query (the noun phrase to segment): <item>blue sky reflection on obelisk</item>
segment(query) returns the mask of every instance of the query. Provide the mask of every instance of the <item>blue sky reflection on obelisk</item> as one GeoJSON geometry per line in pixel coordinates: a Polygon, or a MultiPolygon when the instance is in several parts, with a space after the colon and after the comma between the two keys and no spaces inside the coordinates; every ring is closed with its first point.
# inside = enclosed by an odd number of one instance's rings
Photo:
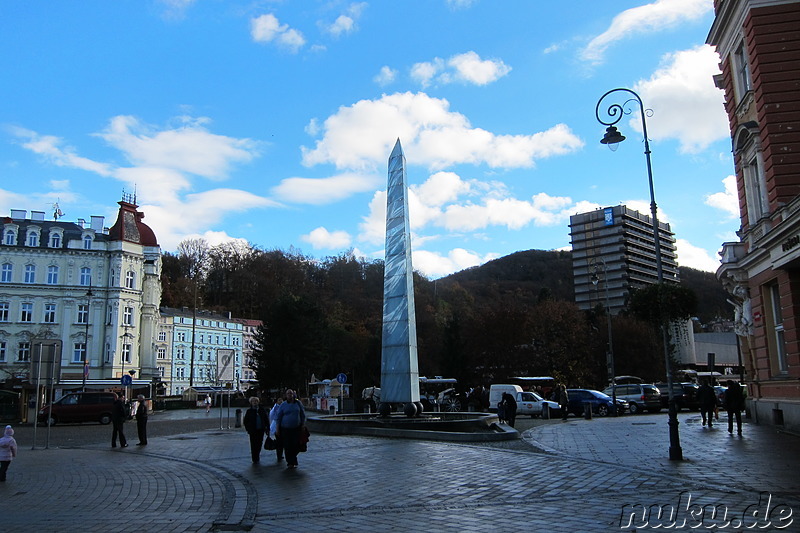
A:
{"type": "Polygon", "coordinates": [[[381,402],[420,402],[416,327],[411,254],[410,229],[408,217],[408,198],[404,155],[399,138],[389,157],[387,199],[383,317],[381,372],[381,402]]]}

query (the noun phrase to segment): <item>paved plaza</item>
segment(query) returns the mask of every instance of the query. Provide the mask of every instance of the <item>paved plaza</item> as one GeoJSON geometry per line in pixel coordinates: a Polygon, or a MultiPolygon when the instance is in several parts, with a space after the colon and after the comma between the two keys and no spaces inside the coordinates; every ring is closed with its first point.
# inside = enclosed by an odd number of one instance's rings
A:
{"type": "MultiPolygon", "coordinates": [[[[668,438],[667,415],[662,414],[588,420],[536,421],[520,441],[481,445],[364,437],[313,435],[308,452],[300,455],[300,468],[291,471],[275,461],[274,452],[264,452],[261,464],[251,464],[246,435],[241,428],[215,429],[151,438],[148,447],[135,447],[135,436],[128,448],[111,449],[108,443],[31,449],[31,442],[21,442],[19,455],[10,468],[7,482],[0,485],[0,515],[4,531],[113,531],[117,532],[226,531],[620,531],[647,530],[658,524],[641,514],[631,521],[622,509],[672,505],[692,510],[707,504],[728,509],[728,526],[717,529],[733,531],[746,509],[755,510],[752,529],[760,531],[800,531],[800,439],[766,426],[745,425],[743,438],[729,435],[722,424],[712,430],[701,427],[697,412],[679,415],[684,461],[671,463],[667,458],[668,438]]],[[[29,428],[21,428],[20,435],[29,435],[29,428]]],[[[135,433],[134,424],[128,424],[128,433],[135,433]]],[[[533,424],[521,419],[519,427],[533,424]]]]}

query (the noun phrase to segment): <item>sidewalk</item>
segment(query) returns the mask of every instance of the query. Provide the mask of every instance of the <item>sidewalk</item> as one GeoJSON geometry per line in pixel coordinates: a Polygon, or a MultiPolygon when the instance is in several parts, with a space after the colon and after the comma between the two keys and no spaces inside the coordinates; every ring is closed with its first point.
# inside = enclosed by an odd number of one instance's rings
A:
{"type": "Polygon", "coordinates": [[[795,521],[783,531],[799,531],[800,505],[797,477],[800,439],[747,424],[742,441],[717,428],[710,434],[692,421],[692,414],[681,416],[681,434],[686,461],[674,464],[665,459],[668,440],[665,415],[546,422],[524,433],[527,441],[548,451],[544,454],[532,446],[522,450],[488,446],[363,437],[312,435],[308,453],[301,454],[297,471],[275,462],[273,452],[264,452],[260,465],[251,464],[246,435],[242,429],[211,430],[151,439],[149,446],[111,449],[106,443],[34,451],[21,446],[19,457],[12,463],[6,483],[0,485],[0,512],[4,530],[52,532],[65,530],[138,532],[145,531],[444,531],[620,531],[621,508],[627,504],[677,504],[681,494],[691,494],[693,502],[725,504],[738,511],[758,502],[760,490],[771,491],[777,502],[791,506],[795,521]]]}

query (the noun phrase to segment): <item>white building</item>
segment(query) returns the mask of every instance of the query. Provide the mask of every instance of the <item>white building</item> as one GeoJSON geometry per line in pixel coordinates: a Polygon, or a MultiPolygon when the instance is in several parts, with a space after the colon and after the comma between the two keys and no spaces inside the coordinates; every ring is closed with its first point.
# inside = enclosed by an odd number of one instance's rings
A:
{"type": "Polygon", "coordinates": [[[201,310],[161,308],[156,345],[158,370],[164,390],[168,395],[181,395],[188,387],[209,386],[218,386],[230,383],[232,388],[241,390],[244,339],[243,324],[230,317],[201,310]]]}
{"type": "Polygon", "coordinates": [[[0,220],[0,383],[9,379],[28,384],[36,378],[34,367],[40,356],[47,361],[54,359],[49,368],[41,369],[54,376],[56,381],[73,380],[117,379],[133,370],[136,378],[150,380],[156,376],[154,345],[160,295],[161,251],[153,231],[142,222],[143,214],[138,211],[134,197],[126,196],[120,203],[117,218],[111,229],[104,227],[104,217],[92,216],[90,221],[66,222],[59,220],[60,212],[56,209],[52,220],[45,220],[45,212],[38,211],[12,210],[10,215],[0,220]]]}

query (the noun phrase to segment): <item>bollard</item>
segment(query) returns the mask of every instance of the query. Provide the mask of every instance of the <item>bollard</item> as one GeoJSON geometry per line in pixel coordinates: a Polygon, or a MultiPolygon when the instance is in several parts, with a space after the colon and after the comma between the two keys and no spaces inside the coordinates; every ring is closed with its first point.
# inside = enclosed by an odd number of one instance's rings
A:
{"type": "Polygon", "coordinates": [[[236,409],[235,414],[235,427],[238,428],[242,427],[242,410],[240,409],[236,409]]]}
{"type": "Polygon", "coordinates": [[[335,415],[336,413],[336,407],[335,405],[331,405],[330,407],[329,405],[329,411],[330,415],[335,415]]]}
{"type": "Polygon", "coordinates": [[[542,419],[547,420],[551,419],[550,418],[550,409],[548,404],[543,404],[542,409],[542,414],[541,412],[542,419]]]}
{"type": "Polygon", "coordinates": [[[592,419],[592,408],[591,403],[587,402],[585,403],[584,404],[584,417],[587,421],[592,419]]]}

